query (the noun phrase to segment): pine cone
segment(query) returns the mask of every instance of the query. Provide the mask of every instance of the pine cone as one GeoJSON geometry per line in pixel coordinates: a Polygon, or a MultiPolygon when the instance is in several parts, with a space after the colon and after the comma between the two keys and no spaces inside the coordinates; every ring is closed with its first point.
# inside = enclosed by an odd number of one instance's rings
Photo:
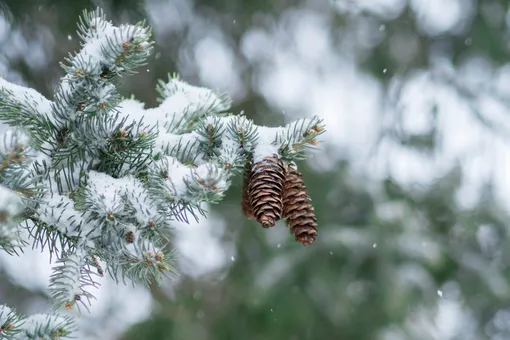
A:
{"type": "Polygon", "coordinates": [[[244,174],[242,190],[242,210],[245,217],[249,219],[255,219],[255,217],[253,213],[253,209],[251,203],[248,188],[249,190],[250,177],[252,173],[251,169],[252,165],[252,163],[251,162],[247,162],[244,170],[244,174]]]}
{"type": "Polygon", "coordinates": [[[289,165],[285,183],[283,203],[283,214],[286,219],[286,223],[290,228],[291,233],[295,235],[295,240],[305,245],[307,244],[311,244],[315,241],[317,234],[317,224],[313,206],[311,204],[311,199],[308,193],[301,174],[294,165],[289,165]]]}
{"type": "Polygon", "coordinates": [[[283,191],[285,180],[285,169],[281,160],[276,155],[272,157],[266,157],[261,161],[254,164],[249,182],[248,191],[255,218],[265,228],[273,227],[281,217],[283,206],[283,191]]]}

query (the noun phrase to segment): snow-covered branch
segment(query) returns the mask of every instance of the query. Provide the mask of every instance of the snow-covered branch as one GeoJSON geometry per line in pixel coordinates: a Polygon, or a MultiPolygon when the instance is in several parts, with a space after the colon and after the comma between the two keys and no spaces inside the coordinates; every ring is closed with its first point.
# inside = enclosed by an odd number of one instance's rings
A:
{"type": "Polygon", "coordinates": [[[28,318],[18,313],[14,310],[4,305],[0,305],[0,339],[21,340],[58,339],[66,339],[75,329],[73,321],[69,316],[61,316],[57,314],[53,315],[45,314],[36,314],[29,317],[28,318]]]}
{"type": "MultiPolygon", "coordinates": [[[[159,106],[145,109],[145,104],[132,97],[123,99],[117,90],[116,78],[135,73],[135,68],[145,63],[151,49],[150,29],[142,24],[115,26],[99,11],[85,12],[80,20],[79,33],[82,40],[81,50],[62,65],[65,72],[51,102],[33,90],[0,79],[0,119],[15,129],[20,129],[20,137],[13,137],[0,147],[0,193],[4,202],[0,207],[0,248],[10,252],[28,242],[39,248],[46,248],[57,258],[50,281],[50,292],[56,307],[72,308],[81,304],[87,305],[105,272],[116,280],[162,284],[162,277],[174,274],[173,253],[169,240],[172,221],[188,221],[190,215],[197,219],[206,215],[202,204],[220,202],[229,188],[232,177],[240,173],[246,164],[276,155],[284,161],[290,162],[303,157],[305,148],[317,144],[316,137],[324,131],[318,117],[301,119],[287,126],[270,128],[257,125],[243,115],[234,115],[229,112],[231,102],[227,96],[206,88],[193,86],[174,76],[158,83],[159,106]],[[104,270],[99,264],[99,260],[106,264],[104,270]]],[[[68,320],[52,316],[27,318],[23,327],[18,327],[9,310],[5,309],[0,319],[12,329],[22,329],[27,338],[52,335],[56,337],[60,329],[68,331],[68,320]]]]}

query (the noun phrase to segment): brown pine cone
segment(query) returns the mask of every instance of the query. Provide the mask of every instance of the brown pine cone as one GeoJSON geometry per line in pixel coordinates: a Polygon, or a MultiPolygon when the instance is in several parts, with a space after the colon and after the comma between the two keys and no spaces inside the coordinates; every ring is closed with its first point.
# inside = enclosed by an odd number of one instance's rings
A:
{"type": "Polygon", "coordinates": [[[261,161],[254,164],[249,182],[248,189],[250,200],[256,220],[265,228],[273,227],[281,217],[283,206],[283,191],[285,180],[285,169],[281,160],[276,155],[274,156],[265,158],[261,161]]]}
{"type": "Polygon", "coordinates": [[[283,214],[286,219],[286,223],[290,228],[291,233],[295,235],[296,241],[301,243],[304,245],[311,244],[315,241],[317,234],[317,221],[315,215],[313,206],[311,204],[311,199],[308,193],[301,174],[294,165],[289,165],[285,183],[283,203],[283,214]]]}
{"type": "Polygon", "coordinates": [[[244,171],[244,175],[242,189],[242,210],[245,217],[249,219],[255,219],[255,216],[254,216],[248,189],[249,189],[250,175],[251,177],[252,172],[251,170],[252,164],[251,162],[247,162],[244,171]]]}

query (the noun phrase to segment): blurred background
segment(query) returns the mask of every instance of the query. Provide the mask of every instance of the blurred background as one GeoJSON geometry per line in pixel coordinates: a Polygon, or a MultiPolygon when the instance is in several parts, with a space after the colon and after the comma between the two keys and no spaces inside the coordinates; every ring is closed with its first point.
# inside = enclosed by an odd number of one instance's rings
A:
{"type": "MultiPolygon", "coordinates": [[[[324,339],[429,340],[510,339],[510,6],[504,0],[165,0],[4,0],[0,2],[0,75],[12,82],[32,87],[49,97],[63,73],[58,63],[79,46],[75,23],[83,10],[101,6],[115,23],[145,20],[153,27],[155,49],[146,68],[123,82],[122,95],[134,95],[151,107],[156,105],[156,81],[175,71],[187,82],[219,89],[234,98],[233,113],[243,111],[259,125],[277,126],[314,113],[324,118],[327,128],[318,150],[306,161],[299,163],[315,207],[320,228],[317,243],[306,248],[295,242],[282,222],[268,231],[241,216],[239,177],[222,203],[211,207],[209,219],[174,227],[180,277],[159,288],[123,286],[104,280],[89,313],[83,311],[78,320],[81,330],[78,339],[208,339],[324,339]]],[[[50,270],[49,257],[29,249],[19,258],[0,254],[0,300],[26,313],[46,312],[50,307],[46,291],[50,270]]]]}

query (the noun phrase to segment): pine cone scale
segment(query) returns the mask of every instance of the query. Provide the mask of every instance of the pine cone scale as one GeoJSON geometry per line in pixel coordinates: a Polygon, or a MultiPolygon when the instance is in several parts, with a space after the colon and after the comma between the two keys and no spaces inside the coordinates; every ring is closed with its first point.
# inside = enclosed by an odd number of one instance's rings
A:
{"type": "Polygon", "coordinates": [[[254,209],[271,210],[275,209],[281,206],[281,201],[278,201],[270,197],[265,197],[265,198],[260,200],[260,201],[255,203],[253,206],[254,209]]]}
{"type": "Polygon", "coordinates": [[[307,225],[301,225],[299,226],[294,226],[294,233],[299,234],[317,235],[317,231],[309,228],[308,229],[307,225]]]}
{"type": "Polygon", "coordinates": [[[270,197],[274,197],[278,195],[280,191],[272,188],[259,188],[265,190],[262,192],[257,192],[252,195],[253,198],[257,199],[265,196],[270,197]]]}
{"type": "Polygon", "coordinates": [[[295,238],[296,241],[301,243],[304,245],[309,244],[313,244],[315,240],[315,237],[310,236],[305,234],[300,234],[302,235],[296,235],[295,238]]]}
{"type": "Polygon", "coordinates": [[[311,201],[310,197],[308,196],[306,192],[299,188],[290,188],[292,189],[286,188],[286,195],[295,197],[296,198],[300,198],[307,199],[311,201]]]}
{"type": "MultiPolygon", "coordinates": [[[[305,223],[304,221],[308,219],[309,217],[312,221],[314,218],[314,217],[311,213],[311,212],[304,210],[296,210],[298,211],[294,211],[292,215],[287,218],[292,219],[299,219],[299,223],[305,223]]],[[[297,206],[296,209],[305,209],[301,206],[297,206]]]]}
{"type": "Polygon", "coordinates": [[[278,179],[272,179],[259,177],[259,178],[256,179],[259,181],[266,181],[258,184],[257,187],[274,188],[283,189],[284,187],[281,183],[282,180],[278,179]]]}

